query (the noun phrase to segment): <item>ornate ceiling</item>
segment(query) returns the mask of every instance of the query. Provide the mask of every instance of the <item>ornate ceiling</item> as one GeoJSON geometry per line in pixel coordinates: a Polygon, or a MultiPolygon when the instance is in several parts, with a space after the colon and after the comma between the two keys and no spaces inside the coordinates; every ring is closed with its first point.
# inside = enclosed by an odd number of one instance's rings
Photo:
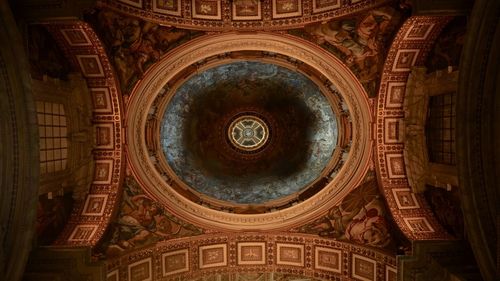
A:
{"type": "Polygon", "coordinates": [[[216,199],[239,204],[262,204],[288,196],[300,191],[331,170],[326,168],[333,156],[333,152],[337,142],[337,122],[329,101],[321,92],[318,86],[301,74],[273,64],[244,61],[229,63],[203,70],[186,81],[175,90],[172,97],[166,96],[161,98],[170,99],[161,120],[161,143],[167,163],[176,175],[187,185],[199,192],[216,199]],[[254,135],[253,128],[261,130],[261,135],[254,135]],[[245,116],[256,118],[245,121],[245,116]],[[251,137],[245,138],[246,132],[251,137]]]}
{"type": "Polygon", "coordinates": [[[95,173],[90,191],[84,201],[76,202],[68,222],[54,244],[68,246],[91,246],[96,256],[108,260],[108,280],[197,280],[205,275],[223,278],[253,272],[264,280],[273,274],[337,280],[396,280],[396,249],[409,247],[407,241],[450,239],[422,195],[413,193],[407,179],[403,154],[403,135],[398,126],[404,116],[403,105],[406,83],[411,67],[424,64],[436,39],[451,17],[435,16],[409,16],[408,7],[398,1],[308,1],[274,0],[270,1],[100,0],[96,8],[86,13],[83,20],[47,21],[41,23],[56,41],[74,70],[82,73],[92,97],[96,144],[94,151],[95,173]]]}
{"type": "MultiPolygon", "coordinates": [[[[140,81],[129,101],[128,131],[129,137],[128,148],[135,153],[129,153],[132,170],[146,189],[161,202],[190,221],[195,221],[211,227],[219,227],[223,229],[275,229],[300,223],[328,208],[327,201],[332,202],[338,201],[362,180],[369,166],[371,143],[369,139],[369,125],[371,117],[367,96],[360,85],[340,61],[327,52],[312,45],[306,45],[303,40],[289,36],[282,36],[268,33],[252,34],[242,34],[228,33],[201,37],[185,46],[172,56],[168,56],[149,70],[151,74],[140,81]],[[324,77],[330,90],[323,90],[333,99],[341,103],[338,111],[342,110],[346,122],[350,128],[346,141],[341,142],[343,163],[335,172],[328,172],[324,182],[325,187],[316,191],[309,200],[300,199],[278,212],[267,212],[260,214],[243,216],[212,208],[206,208],[202,202],[194,202],[177,191],[175,178],[161,172],[156,166],[161,166],[161,160],[150,161],[156,155],[154,139],[159,137],[150,121],[159,113],[159,105],[155,104],[158,96],[168,95],[163,86],[185,69],[193,64],[202,65],[210,58],[215,62],[225,58],[216,55],[240,51],[261,51],[279,54],[308,65],[318,73],[324,77]],[[146,136],[137,133],[146,131],[146,136]]],[[[260,108],[265,109],[265,103],[256,103],[260,108]]],[[[329,158],[332,152],[328,152],[324,157],[329,158]]],[[[286,138],[286,134],[282,134],[279,138],[286,138]]],[[[239,105],[236,101],[231,105],[239,105]]],[[[319,105],[314,105],[316,111],[319,105]]],[[[278,127],[283,133],[283,128],[278,127]]]]}
{"type": "Polygon", "coordinates": [[[376,7],[394,1],[386,0],[379,1],[373,0],[354,0],[350,1],[330,0],[307,0],[303,1],[297,0],[238,0],[234,1],[194,0],[108,0],[99,2],[99,6],[111,9],[132,16],[165,25],[169,25],[189,29],[215,31],[242,30],[282,30],[300,27],[310,23],[326,21],[333,18],[338,18],[376,7]]]}

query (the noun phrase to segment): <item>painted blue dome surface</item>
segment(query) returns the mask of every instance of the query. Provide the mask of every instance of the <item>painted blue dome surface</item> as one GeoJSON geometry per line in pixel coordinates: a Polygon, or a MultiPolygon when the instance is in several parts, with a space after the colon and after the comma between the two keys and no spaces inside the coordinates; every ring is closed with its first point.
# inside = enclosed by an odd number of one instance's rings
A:
{"type": "Polygon", "coordinates": [[[238,204],[260,204],[290,195],[302,190],[319,177],[331,158],[337,143],[338,132],[336,118],[327,99],[316,84],[302,74],[277,65],[250,61],[241,61],[218,66],[204,71],[191,77],[177,89],[166,108],[161,125],[161,144],[168,164],[181,180],[195,190],[213,198],[238,204]],[[238,151],[231,147],[231,143],[226,140],[228,124],[238,116],[249,113],[260,117],[270,129],[269,144],[254,154],[238,151]]]}

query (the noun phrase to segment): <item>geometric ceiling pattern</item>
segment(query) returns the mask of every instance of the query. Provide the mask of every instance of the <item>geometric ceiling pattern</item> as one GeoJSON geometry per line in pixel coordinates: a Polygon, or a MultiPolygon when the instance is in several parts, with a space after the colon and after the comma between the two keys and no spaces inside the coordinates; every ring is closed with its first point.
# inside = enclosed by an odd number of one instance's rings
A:
{"type": "Polygon", "coordinates": [[[117,81],[114,75],[113,68],[109,61],[104,48],[99,39],[89,24],[76,20],[43,23],[54,38],[74,69],[82,74],[86,81],[92,101],[93,109],[92,120],[96,145],[93,151],[94,163],[94,175],[89,192],[84,201],[78,203],[73,207],[72,214],[63,231],[55,242],[54,245],[66,245],[91,246],[96,244],[104,233],[115,211],[120,195],[124,169],[124,159],[122,141],[122,118],[123,114],[122,99],[117,81]]]}
{"type": "MultiPolygon", "coordinates": [[[[249,34],[241,34],[230,32],[199,37],[174,50],[149,69],[144,77],[136,86],[130,98],[127,113],[127,149],[132,171],[146,192],[172,212],[177,214],[184,220],[197,222],[201,226],[220,230],[283,229],[302,224],[310,218],[317,217],[328,210],[332,205],[337,203],[361,182],[369,168],[372,148],[370,137],[370,121],[372,117],[370,104],[362,86],[340,60],[328,52],[302,39],[293,36],[258,32],[249,34]],[[175,174],[159,172],[158,167],[162,162],[157,160],[156,144],[149,136],[158,137],[155,132],[143,134],[150,131],[148,121],[155,119],[161,107],[156,101],[157,97],[168,96],[176,87],[170,80],[189,76],[192,70],[197,71],[204,63],[216,65],[226,57],[231,58],[231,52],[247,52],[260,51],[288,57],[316,69],[324,81],[331,81],[340,94],[333,92],[325,92],[329,95],[341,95],[344,100],[342,111],[352,116],[344,121],[350,126],[352,141],[348,142],[342,168],[326,178],[326,187],[314,193],[311,198],[298,201],[283,209],[243,215],[228,211],[211,208],[205,204],[200,204],[198,200],[192,201],[175,190],[175,174]],[[166,91],[163,85],[170,85],[166,91]]],[[[329,82],[322,82],[329,86],[329,82]]]]}
{"type": "Polygon", "coordinates": [[[263,0],[259,1],[253,0],[226,1],[206,0],[173,0],[169,1],[155,0],[99,0],[98,6],[112,9],[128,15],[154,22],[188,29],[218,31],[241,30],[281,30],[301,27],[310,23],[323,21],[348,15],[379,6],[394,1],[390,0],[355,0],[349,1],[333,0],[263,0]]]}
{"type": "Polygon", "coordinates": [[[370,97],[375,97],[378,92],[378,86],[382,73],[383,63],[392,38],[406,16],[408,10],[402,9],[393,3],[391,3],[366,11],[340,18],[335,18],[325,21],[308,24],[304,28],[287,30],[287,33],[304,38],[318,45],[332,53],[343,61],[356,76],[363,86],[370,97]]]}
{"type": "Polygon", "coordinates": [[[83,277],[91,271],[108,281],[151,281],[155,280],[230,281],[395,281],[468,277],[489,280],[490,267],[500,268],[493,252],[498,243],[494,225],[495,195],[490,186],[494,181],[494,150],[488,138],[498,133],[484,119],[492,113],[496,99],[481,92],[494,92],[495,70],[490,61],[498,57],[491,47],[497,45],[499,26],[486,10],[499,7],[493,0],[432,1],[406,0],[80,0],[19,0],[0,5],[8,31],[0,34],[13,42],[1,46],[0,66],[6,87],[14,86],[20,97],[9,97],[12,105],[24,101],[22,109],[32,121],[6,135],[24,139],[24,132],[33,130],[31,145],[21,152],[15,144],[2,149],[10,157],[9,147],[13,147],[14,165],[2,168],[6,171],[16,170],[20,158],[37,182],[25,190],[39,188],[31,197],[39,206],[25,206],[26,220],[17,219],[18,204],[28,193],[8,195],[4,210],[15,214],[0,233],[4,240],[4,271],[31,280],[67,275],[83,277]],[[52,146],[44,134],[57,136],[65,146],[51,152],[65,156],[62,170],[44,173],[43,168],[52,146]],[[18,31],[23,37],[30,65],[25,65],[22,49],[16,58],[6,58],[19,41],[18,31]],[[38,105],[61,104],[62,111],[34,112],[32,98],[38,105]],[[31,82],[23,81],[24,90],[11,83],[31,72],[31,82]],[[17,241],[34,239],[18,250],[17,241]],[[71,266],[58,256],[72,255],[71,266]],[[32,227],[29,222],[34,213],[38,216],[32,227]],[[27,162],[24,153],[35,154],[27,162]],[[17,23],[8,22],[12,12],[17,23]],[[12,239],[19,232],[18,225],[26,231],[12,239]],[[25,101],[24,91],[33,91],[25,101]]]}
{"type": "Polygon", "coordinates": [[[298,276],[307,280],[311,278],[322,280],[336,280],[391,281],[396,280],[396,259],[392,254],[343,242],[320,238],[314,235],[279,233],[244,232],[240,233],[208,234],[160,242],[152,246],[127,254],[115,259],[108,259],[108,280],[125,280],[129,281],[142,280],[192,280],[217,274],[254,273],[273,272],[298,276]]]}
{"type": "MultiPolygon", "coordinates": [[[[337,123],[329,101],[314,82],[296,71],[278,65],[253,61],[228,63],[202,71],[185,81],[174,94],[168,104],[161,120],[161,143],[168,164],[182,180],[196,192],[231,203],[257,206],[290,197],[314,182],[319,176],[327,174],[334,149],[337,145],[337,123]],[[265,137],[269,135],[268,142],[257,151],[242,150],[236,141],[228,138],[231,122],[246,119],[239,119],[240,114],[254,114],[262,124],[266,124],[265,137]],[[191,122],[197,123],[195,131],[189,131],[191,122]]],[[[239,130],[244,129],[245,124],[254,121],[246,121],[232,127],[239,130]]],[[[240,140],[250,143],[257,139],[245,139],[243,134],[240,140]]],[[[260,135],[249,134],[256,138],[260,135]]],[[[257,128],[256,123],[250,123],[257,128]]]]}
{"type": "Polygon", "coordinates": [[[407,241],[399,241],[396,232],[401,231],[408,240],[448,240],[452,238],[437,221],[424,196],[413,192],[408,182],[403,154],[405,133],[403,129],[405,87],[412,67],[424,64],[435,41],[452,17],[434,16],[411,16],[399,27],[405,12],[391,8],[395,1],[325,1],[317,0],[215,1],[103,0],[98,2],[101,33],[106,35],[106,20],[111,20],[116,37],[124,30],[119,44],[106,36],[102,43],[91,24],[78,20],[42,23],[54,38],[74,69],[85,77],[93,104],[92,119],[96,144],[93,154],[95,165],[91,188],[85,199],[74,206],[70,219],[54,244],[62,246],[89,246],[108,261],[108,280],[197,280],[206,276],[229,276],[242,273],[269,274],[274,273],[318,279],[341,280],[396,280],[396,248],[407,241]],[[318,73],[312,76],[327,99],[336,103],[334,110],[340,128],[339,139],[345,138],[346,146],[336,147],[340,169],[325,170],[321,175],[324,186],[309,197],[287,202],[282,209],[270,208],[258,213],[240,213],[212,208],[200,201],[183,198],[173,187],[175,172],[162,173],[155,169],[157,153],[151,149],[151,124],[158,121],[158,99],[171,96],[182,81],[213,66],[241,60],[233,54],[263,52],[270,63],[280,62],[274,56],[287,61],[281,65],[291,68],[305,64],[318,73]],[[125,29],[135,35],[127,42],[125,29]],[[159,45],[148,45],[147,40],[155,41],[159,45]],[[167,41],[157,40],[158,33],[167,41]]]}
{"type": "Polygon", "coordinates": [[[85,14],[85,21],[89,23],[101,39],[116,73],[121,89],[123,95],[129,95],[133,87],[143,76],[148,67],[165,55],[169,51],[205,33],[195,30],[181,29],[176,27],[163,25],[129,16],[107,9],[94,9],[85,14]]]}
{"type": "Polygon", "coordinates": [[[408,182],[405,167],[405,159],[403,155],[404,137],[413,137],[404,133],[404,126],[400,126],[405,114],[403,108],[406,84],[408,77],[413,66],[423,65],[432,46],[442,29],[449,21],[451,17],[414,16],[407,19],[396,35],[388,54],[385,63],[379,92],[376,112],[377,128],[376,136],[377,144],[376,159],[379,181],[395,222],[409,240],[420,240],[449,239],[450,237],[437,221],[422,194],[417,194],[413,192],[408,182]]]}
{"type": "MultiPolygon", "coordinates": [[[[292,22],[279,20],[280,24],[271,24],[264,20],[252,20],[250,25],[231,25],[227,19],[222,21],[220,27],[212,26],[219,21],[212,19],[208,20],[210,24],[201,28],[195,24],[201,24],[200,20],[196,20],[194,25],[171,24],[164,18],[151,11],[147,13],[149,5],[145,3],[145,7],[138,5],[134,8],[119,1],[109,1],[100,5],[101,9],[91,14],[97,19],[92,21],[103,39],[112,41],[104,43],[112,46],[109,50],[117,68],[123,89],[130,87],[130,83],[122,78],[132,76],[122,66],[128,62],[126,58],[132,49],[131,57],[150,41],[154,51],[148,52],[142,52],[146,60],[150,60],[157,54],[164,55],[165,47],[157,44],[152,38],[168,41],[168,50],[182,42],[186,42],[184,38],[198,36],[205,31],[216,32],[237,30],[242,33],[249,29],[253,32],[261,29],[268,31],[275,29],[283,30],[295,36],[301,37],[321,46],[342,60],[354,73],[365,88],[371,98],[376,96],[384,59],[390,41],[402,20],[408,13],[408,9],[399,7],[394,1],[344,1],[341,5],[346,7],[338,10],[341,14],[330,12],[330,16],[322,17],[314,13],[310,16],[302,15],[292,22]],[[135,35],[140,33],[146,41],[130,41],[135,35]],[[133,32],[133,36],[127,34],[136,27],[139,33],[133,32]],[[254,24],[265,24],[261,27],[255,27],[254,24]],[[156,24],[162,24],[157,29],[156,24]]],[[[307,11],[308,1],[278,1],[280,5],[295,7],[295,2],[302,3],[303,11],[307,11]]],[[[253,4],[272,5],[271,1],[255,1],[236,1],[232,3],[244,3],[247,7],[253,4]]],[[[319,1],[323,4],[318,3],[313,5],[335,5],[336,1],[319,1]]],[[[192,5],[210,5],[202,1],[194,1],[192,5]]],[[[133,71],[134,67],[128,66],[129,72],[133,71]]],[[[227,2],[222,2],[223,6],[232,4],[227,2]]],[[[205,1],[213,4],[218,1],[205,1]]],[[[188,9],[189,3],[184,6],[188,9]]],[[[186,16],[182,20],[187,21],[186,16]]]]}
{"type": "MultiPolygon", "coordinates": [[[[96,158],[96,175],[90,193],[85,201],[74,209],[74,214],[56,244],[93,245],[101,238],[112,214],[116,208],[116,200],[120,185],[123,180],[121,149],[121,126],[119,90],[104,49],[88,24],[81,22],[46,23],[46,25],[67,55],[74,66],[80,69],[87,81],[94,103],[94,119],[96,131],[97,148],[94,153],[96,158]]],[[[402,153],[402,140],[397,138],[401,134],[390,131],[393,127],[384,126],[402,117],[402,105],[404,93],[404,86],[411,66],[423,63],[433,42],[449,18],[439,17],[411,17],[403,26],[396,37],[388,54],[378,98],[377,153],[380,183],[384,189],[384,194],[397,224],[410,240],[449,238],[436,221],[421,195],[412,194],[405,177],[402,153]]]]}

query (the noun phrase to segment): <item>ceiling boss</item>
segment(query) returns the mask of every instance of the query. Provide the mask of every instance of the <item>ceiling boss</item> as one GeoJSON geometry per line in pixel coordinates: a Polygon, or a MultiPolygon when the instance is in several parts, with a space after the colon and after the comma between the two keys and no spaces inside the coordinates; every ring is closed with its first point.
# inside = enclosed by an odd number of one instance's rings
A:
{"type": "Polygon", "coordinates": [[[239,117],[233,121],[231,123],[228,130],[228,137],[231,143],[235,148],[240,149],[244,151],[252,152],[262,147],[268,142],[269,136],[269,130],[267,124],[263,120],[258,117],[251,114],[246,114],[239,117]]]}

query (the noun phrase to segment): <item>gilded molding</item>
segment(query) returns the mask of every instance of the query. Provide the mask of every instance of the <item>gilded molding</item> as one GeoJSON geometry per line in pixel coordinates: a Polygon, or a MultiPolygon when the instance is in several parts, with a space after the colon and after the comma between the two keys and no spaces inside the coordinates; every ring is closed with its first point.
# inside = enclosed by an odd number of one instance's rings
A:
{"type": "Polygon", "coordinates": [[[297,225],[316,217],[338,202],[350,191],[360,183],[369,167],[371,152],[371,112],[367,96],[361,85],[347,67],[333,55],[311,43],[292,36],[263,33],[244,34],[229,33],[218,35],[211,35],[198,38],[170,52],[158,63],[151,67],[135,88],[130,98],[127,116],[127,137],[129,162],[136,177],[147,193],[165,205],[171,212],[192,223],[227,230],[257,230],[284,229],[293,225],[297,225]],[[307,200],[285,209],[274,212],[244,216],[213,210],[195,203],[178,194],[165,180],[151,162],[145,141],[144,133],[149,110],[162,87],[173,77],[183,69],[205,58],[224,53],[241,50],[266,51],[285,55],[308,64],[326,77],[339,90],[350,112],[353,126],[353,134],[350,154],[334,180],[318,193],[307,200]]]}

